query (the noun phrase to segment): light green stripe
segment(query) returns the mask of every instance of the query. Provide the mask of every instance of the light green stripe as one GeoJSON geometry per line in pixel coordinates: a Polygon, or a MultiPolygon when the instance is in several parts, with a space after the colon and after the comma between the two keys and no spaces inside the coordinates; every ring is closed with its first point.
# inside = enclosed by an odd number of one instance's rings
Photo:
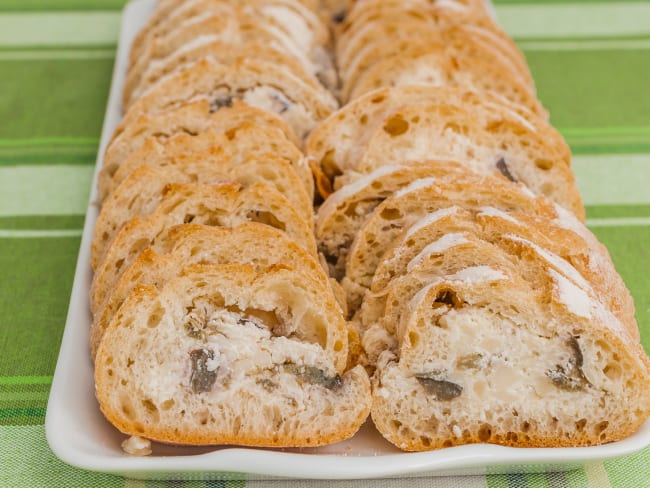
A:
{"type": "Polygon", "coordinates": [[[47,384],[51,384],[53,377],[51,376],[6,376],[4,377],[0,376],[0,385],[28,385],[47,384]]]}
{"type": "Polygon", "coordinates": [[[78,237],[82,235],[82,229],[77,230],[33,230],[29,231],[23,230],[0,230],[0,238],[13,239],[41,239],[48,238],[71,237],[78,237]]]}
{"type": "Polygon", "coordinates": [[[91,59],[112,59],[115,55],[115,49],[97,50],[86,50],[82,49],[74,50],[51,50],[44,49],[40,50],[30,50],[0,51],[0,61],[20,61],[49,60],[68,60],[91,59]]]}
{"type": "Polygon", "coordinates": [[[582,468],[566,472],[566,478],[568,482],[568,486],[572,488],[593,488],[589,485],[583,468],[582,468]]]}
{"type": "Polygon", "coordinates": [[[565,40],[557,41],[550,39],[545,41],[518,41],[517,44],[522,50],[529,51],[572,51],[603,50],[601,49],[613,50],[650,49],[650,39],[616,39],[600,40],[578,41],[569,41],[565,40]]]}
{"type": "Polygon", "coordinates": [[[544,473],[529,473],[525,475],[529,486],[536,488],[550,488],[548,481],[544,473]]]}
{"type": "Polygon", "coordinates": [[[8,13],[0,14],[0,46],[14,46],[67,45],[106,45],[116,43],[120,22],[120,12],[35,12],[33,13],[8,13]]]}
{"type": "Polygon", "coordinates": [[[613,4],[597,3],[574,3],[545,5],[541,4],[513,5],[502,5],[497,7],[497,14],[500,22],[511,36],[522,39],[533,37],[538,38],[568,37],[575,38],[586,36],[611,36],[650,33],[650,3],[622,3],[613,4]]]}
{"type": "Polygon", "coordinates": [[[611,486],[606,472],[603,463],[593,464],[585,466],[585,474],[589,484],[589,486],[596,486],[600,488],[610,488],[611,486]]]}
{"type": "Polygon", "coordinates": [[[47,486],[74,487],[108,487],[123,486],[123,478],[118,476],[92,472],[78,469],[66,464],[55,456],[48,446],[45,435],[45,427],[41,425],[26,425],[22,426],[0,426],[0,454],[1,478],[5,487],[43,487],[47,486]]]}
{"type": "Polygon", "coordinates": [[[622,205],[645,204],[650,203],[650,154],[625,154],[623,155],[586,155],[574,156],[572,160],[572,168],[576,175],[578,187],[583,197],[585,205],[622,205]]]}
{"type": "Polygon", "coordinates": [[[0,402],[38,402],[43,403],[47,401],[49,395],[49,391],[42,391],[38,392],[0,392],[0,402]]]}
{"type": "Polygon", "coordinates": [[[586,223],[588,227],[643,227],[650,226],[650,217],[628,217],[624,218],[601,218],[587,219],[586,223]]]}
{"type": "Polygon", "coordinates": [[[94,168],[90,166],[76,165],[57,165],[53,166],[40,165],[36,166],[16,166],[0,167],[0,216],[43,215],[72,215],[85,213],[94,168]]]}

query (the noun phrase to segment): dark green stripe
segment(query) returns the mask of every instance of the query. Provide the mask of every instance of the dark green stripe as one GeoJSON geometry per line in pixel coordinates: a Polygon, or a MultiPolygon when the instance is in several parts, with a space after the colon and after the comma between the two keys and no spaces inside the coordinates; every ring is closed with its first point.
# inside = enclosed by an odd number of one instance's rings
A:
{"type": "Polygon", "coordinates": [[[113,60],[44,60],[0,61],[0,140],[66,136],[96,138],[101,131],[112,72],[113,60]]]}
{"type": "Polygon", "coordinates": [[[94,165],[97,158],[96,149],[87,149],[84,153],[76,154],[53,154],[49,155],[45,154],[39,155],[30,154],[22,155],[2,155],[0,152],[0,165],[6,166],[15,165],[65,165],[69,164],[80,165],[94,165]]]}
{"type": "Polygon", "coordinates": [[[46,411],[46,407],[30,407],[26,408],[0,409],[0,425],[10,425],[14,426],[19,425],[40,425],[44,423],[46,411]]]}
{"type": "Polygon", "coordinates": [[[64,11],[77,10],[84,11],[107,10],[120,10],[127,2],[127,0],[2,0],[0,3],[0,11],[41,11],[45,10],[54,11],[64,11]]]}
{"type": "Polygon", "coordinates": [[[586,207],[588,218],[615,218],[638,217],[650,217],[650,205],[590,205],[586,207]]]}
{"type": "Polygon", "coordinates": [[[608,249],[616,267],[635,300],[636,316],[641,334],[641,342],[646,352],[650,354],[650,274],[645,271],[648,265],[648,242],[650,242],[650,226],[626,226],[622,227],[600,227],[591,229],[597,237],[608,249]]]}
{"type": "Polygon", "coordinates": [[[8,217],[0,217],[0,229],[5,230],[79,230],[83,228],[85,215],[67,215],[63,216],[55,215],[51,216],[30,216],[8,217]]]}
{"type": "MultiPolygon", "coordinates": [[[[539,99],[551,112],[551,122],[555,127],[590,129],[628,127],[650,127],[650,93],[647,88],[650,59],[650,49],[634,49],[630,50],[578,50],[556,51],[524,51],[537,85],[539,99]]],[[[571,133],[572,142],[581,148],[587,146],[620,145],[622,134],[615,138],[600,136],[594,141],[594,136],[578,136],[571,133]]],[[[650,137],[646,132],[625,140],[626,145],[650,146],[650,137]]]]}
{"type": "Polygon", "coordinates": [[[5,345],[0,360],[0,376],[40,376],[51,375],[55,366],[65,321],[80,241],[80,237],[53,237],[37,239],[18,239],[6,238],[0,239],[0,268],[2,275],[0,282],[0,344],[5,345]]]}

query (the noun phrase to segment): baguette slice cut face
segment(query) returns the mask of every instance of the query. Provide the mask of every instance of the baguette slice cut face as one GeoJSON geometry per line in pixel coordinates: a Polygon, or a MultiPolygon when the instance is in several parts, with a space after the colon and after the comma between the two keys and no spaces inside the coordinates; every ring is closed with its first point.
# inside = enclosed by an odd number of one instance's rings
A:
{"type": "MultiPolygon", "coordinates": [[[[624,324],[628,326],[630,334],[638,339],[638,330],[634,316],[634,302],[622,279],[616,270],[607,250],[569,229],[563,227],[553,220],[520,212],[504,212],[492,207],[484,207],[474,210],[451,206],[426,215],[404,230],[390,245],[384,254],[374,274],[368,297],[381,297],[391,281],[410,272],[417,262],[430,258],[432,254],[442,252],[440,242],[449,242],[449,235],[468,234],[511,251],[514,254],[538,254],[547,267],[554,267],[585,288],[592,288],[596,298],[624,324]]],[[[367,314],[372,299],[367,298],[362,310],[367,314]]]]}
{"type": "Polygon", "coordinates": [[[420,46],[414,44],[400,53],[388,56],[374,64],[361,75],[354,84],[345,86],[348,99],[354,99],[376,89],[389,86],[398,86],[414,84],[428,84],[434,86],[458,86],[466,90],[482,92],[494,92],[515,103],[522,105],[541,117],[547,118],[548,114],[536,97],[535,90],[512,68],[504,57],[491,51],[480,43],[469,44],[466,40],[455,44],[447,43],[442,44],[426,43],[420,46]]]}
{"type": "Polygon", "coordinates": [[[456,25],[429,33],[397,40],[380,37],[363,48],[351,63],[349,67],[342,69],[341,76],[344,87],[342,91],[342,97],[345,101],[360,77],[375,64],[388,57],[398,53],[414,52],[427,46],[441,48],[447,47],[452,52],[459,56],[465,56],[472,57],[479,53],[491,59],[513,74],[535,94],[535,85],[527,65],[523,56],[512,43],[505,42],[502,37],[495,35],[491,30],[469,25],[456,25]],[[463,52],[463,47],[472,47],[473,51],[463,52]]]}
{"type": "Polygon", "coordinates": [[[554,206],[545,199],[536,197],[525,188],[493,177],[472,176],[468,174],[458,181],[446,181],[433,177],[416,180],[400,190],[377,206],[366,220],[355,238],[347,256],[345,277],[342,282],[348,296],[348,303],[350,310],[356,310],[366,289],[370,287],[376,269],[390,243],[404,230],[426,215],[440,209],[455,206],[471,209],[488,206],[504,211],[521,211],[553,219],[557,217],[557,212],[554,206]]]}
{"type": "Polygon", "coordinates": [[[199,39],[178,49],[167,57],[151,62],[143,72],[131,72],[125,83],[123,104],[126,110],[138,98],[162,78],[185,68],[191,64],[205,58],[209,58],[225,65],[231,64],[242,58],[265,61],[284,66],[306,83],[319,89],[318,72],[314,66],[305,66],[298,60],[284,51],[274,42],[249,41],[242,44],[224,42],[213,36],[206,36],[206,39],[199,39]]]}
{"type": "Polygon", "coordinates": [[[234,98],[243,100],[247,104],[276,113],[290,126],[299,139],[304,138],[315,126],[318,122],[326,117],[337,107],[337,103],[331,94],[324,89],[316,90],[294,75],[271,63],[242,59],[228,66],[204,59],[182,70],[160,80],[138,99],[129,109],[122,123],[127,124],[143,113],[156,113],[175,108],[194,99],[205,97],[217,104],[231,103],[234,98]]]}
{"type": "MultiPolygon", "coordinates": [[[[292,182],[287,176],[296,176],[290,172],[282,173],[272,166],[277,161],[273,155],[233,166],[219,158],[217,162],[204,159],[187,158],[163,169],[144,165],[133,171],[104,203],[95,225],[95,231],[91,253],[93,262],[97,263],[121,227],[135,216],[143,217],[153,212],[164,196],[167,186],[173,184],[190,184],[217,185],[227,183],[237,183],[244,187],[259,184],[261,193],[268,187],[268,200],[291,207],[304,221],[309,228],[313,228],[313,214],[311,203],[304,193],[299,201],[294,198],[300,192],[291,193],[291,183],[297,183],[295,177],[292,182]],[[286,197],[287,191],[291,197],[286,197]],[[273,175],[275,179],[268,178],[273,175]]],[[[289,169],[286,165],[282,169],[289,169]]]]}
{"type": "Polygon", "coordinates": [[[165,238],[159,240],[151,247],[145,249],[121,275],[98,309],[94,317],[91,332],[91,351],[94,357],[104,332],[116,312],[137,285],[151,285],[159,289],[172,278],[179,275],[182,270],[189,265],[208,264],[247,264],[260,268],[281,264],[294,268],[311,277],[314,287],[319,280],[323,286],[322,294],[329,303],[333,294],[326,274],[317,261],[283,232],[263,224],[247,222],[232,228],[207,226],[198,224],[184,224],[171,228],[165,238]]]}
{"type": "Polygon", "coordinates": [[[136,287],[110,324],[100,344],[95,363],[96,394],[104,416],[124,433],[173,444],[232,444],[269,447],[314,446],[335,442],[352,436],[366,419],[369,409],[370,390],[367,374],[360,366],[346,372],[337,365],[347,352],[344,322],[340,316],[326,309],[319,295],[297,270],[282,266],[256,271],[250,265],[189,266],[180,277],[170,280],[160,291],[150,287],[136,287]]]}
{"type": "Polygon", "coordinates": [[[162,199],[151,214],[143,218],[135,217],[127,222],[119,231],[98,263],[91,288],[91,308],[94,312],[104,300],[119,278],[141,252],[165,237],[167,233],[172,227],[185,223],[193,223],[214,226],[233,227],[245,222],[257,222],[283,231],[311,255],[317,257],[316,246],[312,229],[287,203],[285,199],[265,185],[257,184],[244,188],[237,184],[209,185],[191,184],[167,185],[162,199]]]}
{"type": "MultiPolygon", "coordinates": [[[[306,151],[309,158],[314,161],[329,178],[333,180],[339,175],[356,167],[366,151],[374,133],[382,127],[385,120],[390,114],[403,107],[418,105],[444,105],[459,106],[472,113],[473,117],[484,124],[488,124],[503,120],[512,121],[545,138],[558,151],[561,160],[569,164],[571,160],[570,150],[563,138],[546,120],[536,115],[526,108],[511,102],[495,93],[479,93],[463,90],[457,87],[438,87],[423,85],[409,85],[391,88],[384,88],[371,92],[348,104],[324,121],[315,129],[307,140],[306,151]]],[[[398,164],[397,160],[388,164],[398,164]]],[[[429,155],[425,160],[433,158],[429,155]]]]}
{"type": "Polygon", "coordinates": [[[401,340],[397,355],[387,350],[381,354],[374,380],[372,417],[377,427],[388,440],[404,450],[426,450],[468,443],[493,443],[514,446],[539,446],[552,447],[594,445],[621,439],[636,431],[650,413],[650,384],[647,359],[638,342],[631,338],[620,322],[567,278],[553,269],[547,270],[548,286],[543,290],[535,289],[511,269],[483,265],[467,267],[455,273],[439,277],[420,289],[404,307],[400,328],[401,340]]]}
{"type": "Polygon", "coordinates": [[[321,45],[298,43],[292,38],[292,34],[295,30],[272,19],[263,19],[258,16],[242,13],[226,16],[215,13],[206,12],[205,14],[186,21],[162,36],[153,38],[144,44],[144,50],[134,63],[130,66],[128,76],[131,79],[140,77],[151,63],[165,58],[187,45],[191,45],[201,39],[208,37],[227,43],[242,44],[248,41],[257,41],[277,44],[289,55],[305,66],[317,64],[323,60],[319,59],[325,51],[321,45]]]}
{"type": "Polygon", "coordinates": [[[471,109],[450,105],[415,105],[404,107],[389,114],[383,121],[382,127],[374,132],[362,157],[358,162],[355,171],[367,173],[386,164],[393,164],[397,161],[417,161],[425,158],[454,160],[462,163],[475,172],[488,175],[499,175],[513,182],[522,182],[535,194],[544,196],[570,210],[583,221],[585,217],[585,210],[575,182],[575,176],[559,150],[540,134],[520,122],[503,117],[482,121],[478,120],[471,109]]]}
{"type": "Polygon", "coordinates": [[[366,175],[358,175],[327,198],[318,211],[316,219],[315,233],[319,248],[330,265],[330,274],[339,279],[343,277],[347,252],[364,221],[381,202],[414,181],[422,178],[461,179],[468,174],[468,170],[458,163],[451,161],[427,161],[408,164],[383,166],[366,175]]]}
{"type": "Polygon", "coordinates": [[[290,127],[276,114],[246,104],[238,100],[224,100],[218,104],[204,98],[184,104],[177,108],[154,114],[141,114],[129,123],[122,122],[117,128],[105,152],[103,163],[103,167],[112,175],[122,163],[148,139],[152,137],[158,141],[163,142],[179,134],[194,136],[210,131],[227,132],[241,126],[244,123],[250,123],[281,131],[277,138],[285,138],[297,145],[298,141],[290,127]]]}
{"type": "Polygon", "coordinates": [[[306,193],[309,200],[313,200],[313,178],[301,152],[278,129],[252,122],[245,122],[223,131],[211,130],[193,135],[182,132],[166,137],[149,137],[143,141],[134,141],[134,146],[142,142],[120,165],[106,164],[101,168],[98,178],[98,189],[101,201],[105,200],[126,177],[136,168],[143,165],[165,168],[190,157],[211,160],[221,159],[224,163],[229,162],[232,166],[260,157],[269,158],[272,153],[275,161],[283,160],[289,164],[300,180],[295,190],[299,194],[306,193]]]}

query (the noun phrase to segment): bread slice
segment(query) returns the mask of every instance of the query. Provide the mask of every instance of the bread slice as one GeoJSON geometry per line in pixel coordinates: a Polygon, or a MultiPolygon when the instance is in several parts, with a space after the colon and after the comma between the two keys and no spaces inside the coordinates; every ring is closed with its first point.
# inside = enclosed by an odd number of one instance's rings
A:
{"type": "Polygon", "coordinates": [[[231,103],[234,98],[243,100],[247,104],[279,114],[301,139],[312,130],[317,123],[331,113],[337,104],[333,97],[324,89],[317,91],[294,75],[273,64],[264,62],[255,62],[244,59],[227,66],[204,59],[183,70],[162,79],[133,104],[125,115],[123,123],[128,124],[143,113],[152,114],[175,108],[196,98],[206,97],[219,103],[231,103]]]}
{"type": "Polygon", "coordinates": [[[430,177],[459,180],[468,174],[468,170],[458,163],[447,161],[429,161],[400,165],[391,165],[382,167],[367,175],[362,176],[343,186],[329,197],[319,208],[316,219],[315,232],[319,250],[324,256],[329,265],[330,274],[340,280],[345,273],[345,263],[348,251],[357,233],[373,210],[387,198],[416,180],[430,177]]]}
{"type": "MultiPolygon", "coordinates": [[[[282,49],[305,65],[317,65],[323,61],[325,51],[323,46],[311,43],[297,42],[293,35],[313,37],[313,33],[305,28],[296,30],[268,16],[253,12],[244,13],[238,6],[233,14],[223,14],[207,12],[203,15],[189,19],[177,25],[165,35],[152,38],[145,44],[145,48],[134,63],[129,67],[129,74],[143,73],[152,61],[163,59],[184,46],[207,36],[229,43],[241,44],[249,40],[278,43],[282,49]]],[[[291,21],[296,22],[292,17],[291,21]]]]}
{"type": "Polygon", "coordinates": [[[381,37],[365,46],[351,62],[349,66],[341,70],[341,78],[343,83],[342,100],[348,100],[350,92],[355,86],[361,76],[375,64],[388,57],[401,53],[405,54],[426,48],[446,50],[453,56],[461,57],[465,63],[470,62],[475,55],[485,56],[485,60],[491,60],[513,76],[520,84],[529,88],[532,95],[535,95],[535,85],[523,55],[516,48],[513,43],[506,43],[501,37],[497,36],[490,30],[468,25],[457,25],[430,32],[424,35],[395,40],[390,38],[381,37]]]}
{"type": "Polygon", "coordinates": [[[100,200],[104,200],[133,170],[142,165],[154,166],[163,168],[190,159],[215,163],[219,166],[229,165],[233,167],[247,161],[263,158],[271,163],[267,174],[272,180],[275,168],[287,165],[294,174],[289,178],[298,180],[292,188],[296,198],[306,198],[310,203],[313,198],[313,180],[311,172],[301,152],[276,129],[247,122],[241,124],[226,131],[214,131],[210,130],[194,135],[179,133],[163,140],[153,137],[148,138],[123,161],[119,165],[105,164],[100,171],[98,178],[98,191],[100,200]]]}
{"type": "Polygon", "coordinates": [[[638,330],[634,317],[634,301],[618,273],[606,249],[601,244],[590,241],[552,220],[519,212],[504,212],[492,207],[482,207],[475,211],[453,206],[438,210],[426,215],[404,230],[390,245],[383,255],[374,274],[370,288],[362,308],[366,323],[374,320],[380,310],[373,311],[373,302],[382,297],[391,280],[410,273],[416,264],[436,253],[444,251],[439,242],[449,242],[449,236],[461,234],[470,235],[515,253],[537,254],[546,267],[553,267],[584,288],[591,288],[595,297],[624,324],[629,326],[629,334],[638,339],[638,330]]]}
{"type": "MultiPolygon", "coordinates": [[[[571,158],[570,150],[563,138],[545,119],[535,116],[532,112],[493,93],[477,93],[463,90],[456,87],[437,87],[420,85],[381,89],[368,94],[348,104],[335,114],[327,118],[309,137],[306,147],[307,156],[315,162],[331,180],[347,170],[355,168],[357,162],[366,150],[368,143],[375,131],[382,127],[383,121],[390,113],[403,106],[422,104],[451,105],[472,110],[475,118],[487,122],[504,119],[514,121],[543,136],[560,154],[563,161],[570,162],[571,158]]],[[[431,159],[430,155],[424,159],[431,159]]]]}
{"type": "Polygon", "coordinates": [[[99,294],[103,299],[94,316],[91,331],[91,352],[94,358],[98,346],[105,330],[119,308],[137,285],[152,285],[159,289],[168,281],[179,274],[185,266],[197,264],[249,264],[256,267],[266,267],[277,264],[283,264],[312,276],[323,284],[323,294],[329,297],[333,292],[329,287],[329,280],[323,269],[316,260],[283,232],[263,224],[247,222],[232,228],[222,227],[213,227],[197,224],[182,224],[169,230],[164,239],[157,240],[153,246],[144,250],[126,270],[114,281],[115,285],[99,294]]]}
{"type": "Polygon", "coordinates": [[[131,294],[107,329],[99,347],[95,364],[96,395],[103,413],[112,424],[124,433],[166,443],[196,445],[231,444],[274,447],[316,446],[343,440],[353,435],[367,418],[370,401],[370,387],[367,375],[361,366],[346,372],[342,371],[347,350],[345,324],[334,302],[322,299],[321,289],[297,270],[281,265],[258,271],[247,265],[189,266],[180,277],[171,280],[159,291],[152,287],[139,287],[131,294]]]}
{"type": "Polygon", "coordinates": [[[164,197],[166,186],[173,184],[189,184],[216,185],[228,182],[240,184],[243,188],[258,185],[260,193],[267,192],[266,198],[275,205],[289,205],[310,230],[313,226],[313,212],[311,203],[304,194],[302,199],[298,201],[285,195],[293,189],[288,185],[297,183],[285,177],[296,175],[291,172],[282,174],[281,169],[289,169],[281,166],[274,172],[274,164],[278,160],[269,154],[267,158],[261,157],[233,166],[226,161],[216,158],[212,160],[197,160],[192,156],[171,166],[160,168],[143,165],[133,171],[104,203],[96,223],[90,262],[97,264],[117,232],[127,221],[136,216],[145,216],[151,213],[164,197]]]}
{"type": "Polygon", "coordinates": [[[316,45],[327,45],[329,41],[329,33],[327,28],[319,18],[312,10],[297,2],[289,0],[278,0],[259,2],[248,2],[243,5],[239,2],[215,2],[211,0],[193,0],[195,1],[174,2],[170,5],[163,2],[159,5],[145,28],[140,31],[132,46],[131,55],[131,65],[135,64],[143,55],[147,48],[148,43],[153,39],[165,38],[175,31],[182,29],[186,25],[217,16],[230,20],[239,18],[243,15],[257,19],[261,31],[266,23],[281,27],[297,46],[303,48],[316,45]]]}
{"type": "Polygon", "coordinates": [[[164,238],[171,227],[185,223],[194,223],[207,225],[232,227],[245,222],[259,222],[283,231],[309,253],[316,258],[316,248],[312,229],[281,196],[265,185],[257,184],[244,188],[236,184],[210,185],[187,184],[183,185],[169,185],[165,188],[163,198],[151,214],[145,218],[136,217],[127,222],[120,230],[97,264],[91,290],[91,308],[93,313],[103,301],[107,292],[112,289],[118,277],[135,259],[143,250],[164,238]]]}
{"type": "Polygon", "coordinates": [[[556,209],[548,200],[533,195],[520,185],[515,185],[496,178],[465,175],[460,181],[443,180],[433,177],[416,180],[379,204],[365,221],[349,250],[346,263],[346,274],[342,284],[347,293],[350,310],[355,310],[359,307],[363,293],[370,287],[374,273],[385,251],[393,240],[405,229],[427,214],[454,205],[471,209],[489,206],[501,210],[510,211],[514,210],[542,216],[552,220],[558,217],[556,209]]]}
{"type": "Polygon", "coordinates": [[[339,37],[336,50],[337,56],[337,63],[341,66],[348,66],[365,46],[380,37],[390,38],[396,40],[406,37],[424,36],[436,30],[450,26],[466,24],[488,29],[505,40],[508,36],[490,17],[472,10],[461,12],[455,12],[438,5],[424,11],[420,8],[411,9],[391,8],[378,15],[372,14],[349,25],[346,31],[339,37]]]}
{"type": "Polygon", "coordinates": [[[128,124],[122,123],[118,126],[104,154],[103,167],[112,175],[125,160],[148,139],[152,137],[159,141],[164,141],[178,134],[182,133],[194,136],[209,131],[227,132],[239,127],[245,122],[278,130],[277,139],[287,139],[296,144],[300,143],[291,128],[276,114],[250,106],[237,100],[231,102],[224,100],[220,103],[212,102],[207,99],[198,99],[174,109],[155,114],[141,114],[128,124]]]}
{"type": "Polygon", "coordinates": [[[496,53],[491,54],[489,50],[477,43],[473,45],[465,41],[457,44],[431,45],[427,42],[422,45],[414,45],[401,53],[387,56],[372,66],[359,77],[354,86],[349,86],[349,99],[353,99],[381,87],[414,84],[430,84],[434,86],[458,86],[467,90],[495,92],[514,102],[522,105],[542,117],[547,117],[547,112],[537,99],[535,93],[511,67],[496,53]]]}
{"type": "Polygon", "coordinates": [[[631,338],[622,324],[578,286],[554,269],[548,269],[544,275],[545,286],[535,288],[512,268],[469,265],[457,272],[436,278],[418,291],[409,302],[403,304],[403,318],[399,325],[399,343],[396,355],[386,350],[380,357],[374,380],[372,418],[382,435],[403,450],[425,450],[477,442],[524,447],[554,447],[592,445],[618,440],[633,433],[650,416],[650,386],[649,363],[639,343],[631,338]]]}
{"type": "Polygon", "coordinates": [[[180,48],[167,57],[151,62],[143,72],[130,72],[125,84],[123,92],[123,105],[127,110],[134,100],[138,98],[163,77],[187,67],[193,63],[205,58],[209,58],[227,66],[242,58],[247,58],[253,60],[261,60],[283,66],[306,83],[315,88],[319,88],[318,71],[311,65],[305,66],[300,61],[288,54],[274,41],[267,42],[255,41],[249,41],[242,44],[230,43],[220,40],[216,37],[201,38],[180,48]]]}
{"type": "Polygon", "coordinates": [[[568,209],[581,219],[585,219],[585,212],[573,173],[563,154],[542,135],[533,130],[530,126],[514,119],[495,114],[495,118],[485,117],[482,121],[474,110],[452,105],[421,105],[406,106],[394,111],[384,118],[382,126],[373,133],[366,150],[354,169],[361,173],[367,173],[388,163],[393,164],[397,161],[422,160],[426,158],[455,160],[460,162],[473,171],[484,174],[499,174],[514,182],[522,182],[536,194],[546,196],[568,209]]]}

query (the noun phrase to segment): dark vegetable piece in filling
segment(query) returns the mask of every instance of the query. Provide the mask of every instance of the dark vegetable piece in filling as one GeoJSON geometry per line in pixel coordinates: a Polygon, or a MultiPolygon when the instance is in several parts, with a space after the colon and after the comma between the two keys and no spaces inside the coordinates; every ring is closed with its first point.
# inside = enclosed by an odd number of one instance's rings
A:
{"type": "Polygon", "coordinates": [[[334,376],[329,376],[322,370],[313,366],[297,365],[293,363],[286,363],[282,366],[286,372],[293,374],[301,381],[316,385],[319,385],[331,390],[336,390],[342,386],[342,378],[337,374],[334,376]]]}
{"type": "Polygon", "coordinates": [[[446,380],[440,379],[440,372],[434,370],[434,372],[415,375],[415,376],[418,381],[424,388],[427,393],[434,395],[436,400],[443,401],[447,401],[459,397],[462,393],[463,387],[455,383],[446,380]]]}
{"type": "Polygon", "coordinates": [[[192,364],[192,368],[190,380],[191,388],[194,393],[201,393],[210,391],[215,383],[217,376],[217,370],[210,371],[208,368],[208,361],[214,359],[214,353],[212,350],[202,349],[197,349],[190,352],[190,357],[192,364]]]}
{"type": "Polygon", "coordinates": [[[567,342],[572,351],[572,355],[566,367],[562,365],[556,365],[555,369],[546,370],[546,374],[557,388],[571,392],[583,390],[586,386],[590,385],[582,370],[583,362],[583,355],[576,337],[572,335],[567,342]]]}
{"type": "Polygon", "coordinates": [[[502,157],[496,162],[496,166],[502,175],[512,182],[517,182],[517,179],[513,176],[508,167],[504,158],[502,157]]]}
{"type": "Polygon", "coordinates": [[[213,113],[224,107],[231,107],[233,103],[233,98],[229,96],[217,98],[212,101],[210,105],[210,113],[213,113]]]}

